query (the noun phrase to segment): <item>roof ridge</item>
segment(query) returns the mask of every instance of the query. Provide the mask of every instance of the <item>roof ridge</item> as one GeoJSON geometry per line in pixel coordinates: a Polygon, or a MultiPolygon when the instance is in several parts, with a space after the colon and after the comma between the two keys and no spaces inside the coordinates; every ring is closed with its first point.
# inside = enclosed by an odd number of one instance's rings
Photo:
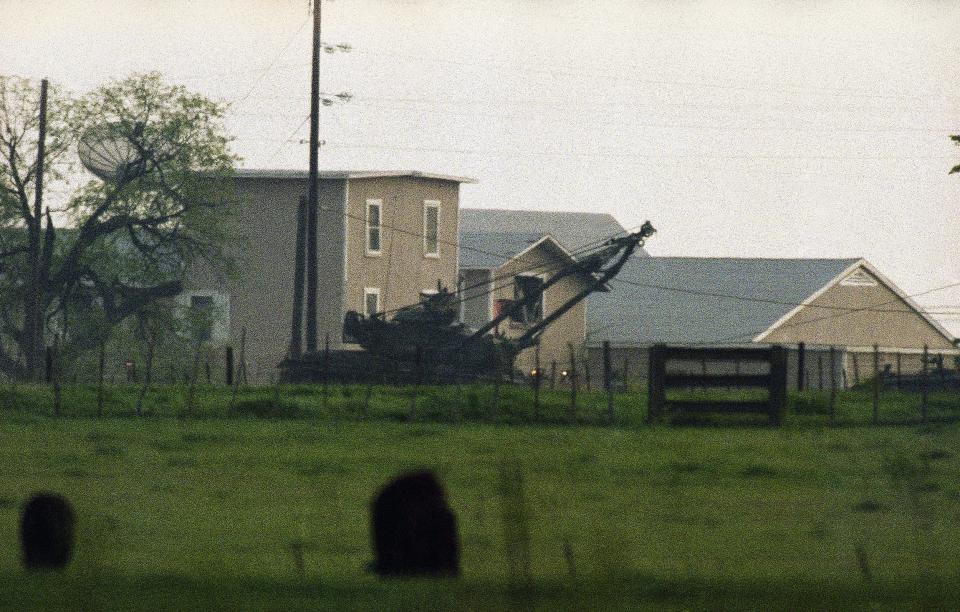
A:
{"type": "Polygon", "coordinates": [[[486,207],[478,207],[463,205],[460,208],[461,212],[466,210],[490,212],[523,213],[554,214],[572,214],[581,215],[604,216],[614,218],[612,213],[606,212],[582,211],[560,210],[517,209],[498,208],[486,207]]]}
{"type": "MultiPolygon", "coordinates": [[[[408,169],[384,170],[354,170],[332,169],[319,169],[318,174],[321,179],[343,180],[377,178],[397,178],[401,177],[420,178],[463,183],[477,183],[476,178],[408,169]]],[[[309,179],[309,172],[303,169],[239,168],[233,171],[233,176],[237,178],[294,179],[298,180],[309,179]]]]}
{"type": "Polygon", "coordinates": [[[687,256],[665,255],[651,255],[642,259],[658,260],[669,259],[702,260],[719,260],[746,261],[857,261],[865,259],[864,257],[855,256],[843,257],[779,257],[757,256],[687,256]]]}

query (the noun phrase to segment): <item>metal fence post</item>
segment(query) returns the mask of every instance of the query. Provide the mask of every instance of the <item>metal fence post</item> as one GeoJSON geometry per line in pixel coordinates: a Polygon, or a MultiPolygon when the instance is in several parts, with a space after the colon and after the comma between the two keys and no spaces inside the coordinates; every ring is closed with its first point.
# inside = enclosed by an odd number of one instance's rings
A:
{"type": "Polygon", "coordinates": [[[534,398],[534,420],[539,421],[540,413],[540,390],[541,376],[540,353],[540,344],[538,343],[535,348],[535,366],[533,374],[534,398]]]}
{"type": "Polygon", "coordinates": [[[651,346],[648,350],[648,399],[647,420],[648,424],[662,415],[665,401],[665,374],[664,345],[657,344],[651,346]]]}
{"type": "Polygon", "coordinates": [[[577,375],[575,354],[573,344],[568,344],[569,349],[570,367],[569,373],[570,385],[570,403],[568,417],[571,424],[575,423],[576,419],[577,403],[577,375]]]}
{"type": "Polygon", "coordinates": [[[880,382],[879,353],[879,348],[877,344],[874,345],[873,360],[874,371],[873,392],[873,424],[875,425],[879,424],[879,412],[880,382]]]}
{"type": "Polygon", "coordinates": [[[921,391],[921,416],[922,422],[926,423],[928,415],[928,358],[929,354],[927,345],[925,343],[923,351],[922,366],[921,391]]]}
{"type": "Polygon", "coordinates": [[[803,341],[798,344],[797,361],[797,366],[798,378],[797,387],[798,391],[803,391],[805,386],[805,344],[803,341]]]}
{"type": "Polygon", "coordinates": [[[604,379],[604,386],[607,396],[607,419],[610,424],[614,424],[614,403],[611,370],[610,342],[606,339],[603,343],[603,357],[604,379]]]}
{"type": "Polygon", "coordinates": [[[836,348],[830,345],[829,354],[830,380],[830,394],[829,409],[830,423],[835,425],[836,413],[837,382],[836,377],[836,348]]]}
{"type": "Polygon", "coordinates": [[[769,413],[771,424],[780,425],[787,406],[787,349],[781,346],[775,346],[771,348],[770,355],[769,408],[769,413]]]}
{"type": "Polygon", "coordinates": [[[225,384],[228,386],[232,386],[234,373],[234,354],[232,345],[225,348],[225,384]]]}

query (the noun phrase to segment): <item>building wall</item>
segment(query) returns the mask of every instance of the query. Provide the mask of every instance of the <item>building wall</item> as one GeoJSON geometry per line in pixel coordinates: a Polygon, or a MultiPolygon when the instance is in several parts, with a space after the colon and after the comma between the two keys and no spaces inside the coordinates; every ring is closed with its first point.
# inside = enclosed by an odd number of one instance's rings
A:
{"type": "MultiPolygon", "coordinates": [[[[187,289],[193,291],[212,290],[229,296],[229,318],[230,340],[238,351],[242,329],[246,331],[245,353],[251,381],[266,381],[276,373],[276,367],[285,356],[289,347],[293,294],[293,281],[299,197],[307,193],[308,180],[289,179],[236,178],[237,213],[232,221],[236,226],[238,240],[234,249],[239,261],[235,278],[219,278],[201,267],[191,271],[187,289]]],[[[318,331],[321,344],[326,333],[330,333],[332,339],[340,338],[343,270],[343,207],[345,180],[324,180],[319,183],[318,250],[318,331]]]]}
{"type": "MultiPolygon", "coordinates": [[[[418,302],[421,291],[435,289],[438,281],[452,290],[457,287],[458,183],[409,177],[361,179],[324,179],[319,182],[318,241],[318,341],[321,347],[328,335],[332,349],[357,347],[342,343],[343,316],[347,310],[362,311],[364,287],[375,287],[381,290],[381,309],[391,309],[418,302]],[[382,200],[382,255],[367,256],[365,219],[367,198],[382,200]],[[440,201],[438,259],[424,255],[423,201],[440,201]]],[[[251,381],[269,381],[289,349],[298,204],[301,196],[307,193],[308,179],[240,177],[236,179],[236,214],[233,219],[238,239],[234,251],[239,259],[236,275],[227,279],[199,266],[190,273],[187,289],[195,293],[212,292],[230,302],[227,326],[231,332],[225,342],[238,346],[242,330],[246,329],[246,360],[251,381]]]]}
{"type": "Polygon", "coordinates": [[[461,299],[463,300],[462,308],[463,322],[468,326],[475,329],[490,321],[490,284],[493,274],[491,270],[461,270],[461,276],[464,289],[461,299]]]}
{"type": "Polygon", "coordinates": [[[900,348],[921,348],[926,344],[933,349],[949,349],[953,347],[949,340],[885,285],[878,280],[874,286],[847,286],[837,283],[762,339],[764,343],[799,343],[862,347],[876,345],[900,348]],[[837,307],[856,309],[870,309],[844,314],[837,307]],[[898,312],[877,312],[895,310],[898,312]]]}
{"type": "MultiPolygon", "coordinates": [[[[540,340],[540,363],[542,368],[549,368],[553,361],[562,364],[569,362],[569,350],[568,343],[572,343],[577,353],[581,350],[586,334],[585,301],[581,301],[558,319],[547,327],[540,340]]],[[[505,264],[494,272],[496,278],[509,278],[518,273],[531,274],[538,273],[545,280],[549,279],[552,272],[570,263],[547,248],[540,246],[505,264]]],[[[571,274],[546,290],[544,298],[544,316],[548,315],[586,286],[586,281],[580,276],[571,274]]],[[[515,363],[516,368],[523,372],[529,372],[535,366],[535,349],[531,347],[520,354],[515,363]]],[[[494,299],[514,299],[514,288],[512,283],[502,281],[494,284],[498,287],[492,294],[494,299]]],[[[510,337],[519,337],[526,331],[527,327],[514,323],[506,322],[500,325],[500,331],[510,337]]]]}
{"type": "Polygon", "coordinates": [[[456,182],[406,177],[351,179],[348,187],[349,213],[347,221],[348,244],[347,249],[347,289],[343,304],[345,310],[363,311],[364,288],[380,288],[381,310],[388,310],[419,302],[421,290],[436,290],[438,281],[452,291],[456,289],[457,265],[459,186],[456,182]],[[382,200],[382,254],[373,256],[366,253],[366,202],[369,198],[382,200]],[[424,218],[423,209],[425,200],[439,201],[441,205],[439,216],[439,258],[424,255],[424,218]]]}

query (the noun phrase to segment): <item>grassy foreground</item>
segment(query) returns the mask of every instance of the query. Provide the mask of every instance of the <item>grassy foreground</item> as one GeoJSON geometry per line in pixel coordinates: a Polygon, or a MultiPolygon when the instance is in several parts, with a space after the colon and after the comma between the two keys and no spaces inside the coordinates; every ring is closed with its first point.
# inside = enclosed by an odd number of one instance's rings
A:
{"type": "MultiPolygon", "coordinates": [[[[493,422],[500,424],[570,424],[570,389],[540,389],[539,409],[535,408],[533,391],[529,386],[505,384],[496,389],[490,384],[408,387],[329,384],[326,388],[319,385],[239,386],[236,395],[223,386],[199,385],[192,392],[184,385],[152,385],[142,400],[142,415],[149,418],[182,417],[193,419],[242,418],[401,421],[436,422],[440,423],[493,422]]],[[[53,415],[55,394],[49,385],[14,385],[0,383],[0,409],[37,415],[53,415]]],[[[794,426],[828,426],[830,393],[826,391],[790,392],[785,423],[794,426]]],[[[916,424],[920,422],[920,394],[885,390],[880,397],[879,421],[886,424],[916,424]]],[[[864,388],[839,392],[835,407],[836,425],[860,425],[872,423],[872,390],[864,388]]],[[[647,413],[646,388],[635,388],[628,392],[616,391],[614,403],[616,426],[633,429],[644,427],[647,413]]],[[[88,383],[63,386],[60,413],[64,417],[98,417],[97,387],[88,383]]],[[[132,383],[105,386],[102,411],[104,417],[133,417],[141,387],[132,383]]],[[[575,422],[580,425],[607,425],[607,397],[603,391],[578,390],[575,422]]],[[[935,422],[960,422],[960,393],[939,391],[928,395],[928,418],[935,422]]],[[[715,390],[668,391],[668,399],[765,399],[765,390],[715,390]]],[[[745,415],[706,419],[707,424],[766,424],[766,415],[745,415]]]]}
{"type": "MultiPolygon", "coordinates": [[[[224,415],[224,391],[200,390],[196,418],[163,418],[178,413],[179,392],[154,395],[147,419],[128,416],[133,390],[114,389],[107,418],[90,418],[89,388],[65,389],[64,418],[49,418],[46,390],[22,388],[15,403],[0,403],[0,606],[11,609],[447,609],[774,608],[915,609],[954,608],[960,600],[960,427],[953,425],[827,428],[810,415],[789,415],[785,427],[645,427],[637,417],[616,428],[523,423],[523,413],[506,401],[502,409],[516,424],[400,422],[409,404],[403,396],[372,421],[328,418],[316,389],[301,388],[284,399],[304,408],[292,418],[232,418],[224,415]],[[375,490],[397,471],[424,465],[440,472],[461,525],[463,577],[456,581],[379,581],[363,571],[370,558],[367,506],[375,490]],[[22,502],[35,490],[57,490],[74,501],[79,517],[77,556],[65,574],[26,575],[17,559],[17,519],[22,502]],[[532,586],[517,589],[508,569],[497,471],[505,461],[523,469],[529,518],[532,586]]],[[[819,412],[817,397],[794,399],[800,411],[819,412]]],[[[249,400],[271,392],[248,390],[249,400]]]]}

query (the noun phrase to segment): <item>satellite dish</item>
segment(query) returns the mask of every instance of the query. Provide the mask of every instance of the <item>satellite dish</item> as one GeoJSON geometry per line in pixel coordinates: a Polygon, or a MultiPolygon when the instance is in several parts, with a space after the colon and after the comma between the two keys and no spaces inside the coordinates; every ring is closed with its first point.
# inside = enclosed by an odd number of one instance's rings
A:
{"type": "MultiPolygon", "coordinates": [[[[117,123],[110,123],[89,129],[80,138],[77,149],[78,156],[83,166],[90,172],[104,181],[112,182],[124,177],[134,176],[143,170],[144,160],[117,123]]],[[[142,124],[138,124],[133,131],[134,136],[143,130],[142,124]]]]}

